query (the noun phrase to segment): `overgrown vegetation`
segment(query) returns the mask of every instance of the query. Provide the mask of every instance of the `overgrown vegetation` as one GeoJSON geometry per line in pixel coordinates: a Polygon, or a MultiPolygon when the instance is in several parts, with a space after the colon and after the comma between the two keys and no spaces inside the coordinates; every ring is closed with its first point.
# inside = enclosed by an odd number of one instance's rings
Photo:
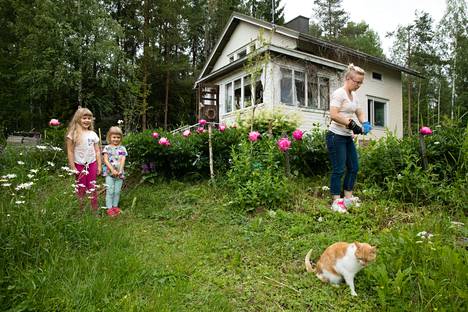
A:
{"type": "Polygon", "coordinates": [[[121,206],[124,212],[118,218],[96,217],[90,213],[79,214],[73,190],[73,178],[63,166],[66,162],[64,150],[47,144],[21,149],[9,145],[0,156],[0,266],[0,309],[7,311],[91,310],[188,311],[297,311],[326,309],[336,311],[414,310],[419,311],[436,310],[459,311],[466,305],[468,270],[466,212],[463,200],[466,196],[468,129],[453,122],[434,130],[434,134],[425,138],[430,168],[422,170],[417,140],[412,138],[398,139],[391,136],[360,149],[361,171],[357,192],[364,204],[347,215],[336,214],[329,210],[323,133],[315,129],[298,141],[293,141],[290,131],[295,125],[289,122],[274,128],[260,117],[257,124],[267,124],[257,141],[247,141],[249,125],[213,132],[214,151],[223,150],[214,163],[224,167],[216,172],[227,172],[227,179],[219,174],[214,182],[207,181],[207,133],[193,134],[187,137],[158,133],[172,141],[170,146],[159,145],[150,132],[127,136],[127,142],[134,166],[122,194],[121,206]],[[306,252],[312,247],[314,259],[334,241],[367,241],[378,246],[377,261],[357,275],[356,283],[359,299],[352,298],[347,287],[336,289],[319,281],[316,277],[305,272],[303,261],[306,252]],[[288,135],[293,144],[286,154],[277,149],[277,139],[288,135]],[[155,163],[152,171],[143,173],[139,161],[155,163]],[[290,176],[286,175],[286,156],[290,161],[290,176]],[[192,178],[181,183],[173,178],[192,178]]]}

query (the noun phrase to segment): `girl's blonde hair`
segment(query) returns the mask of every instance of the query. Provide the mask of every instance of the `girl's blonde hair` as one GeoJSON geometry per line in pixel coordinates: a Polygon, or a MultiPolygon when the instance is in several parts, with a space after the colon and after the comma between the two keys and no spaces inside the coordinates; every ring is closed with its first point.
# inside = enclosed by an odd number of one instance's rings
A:
{"type": "MultiPolygon", "coordinates": [[[[82,133],[82,129],[83,129],[80,123],[83,116],[90,116],[92,119],[93,115],[92,113],[89,109],[85,108],[79,107],[75,113],[72,119],[69,124],[67,131],[67,137],[71,136],[73,143],[76,144],[80,142],[80,138],[82,133]]],[[[89,130],[94,130],[94,120],[92,120],[89,130]]]]}
{"type": "Polygon", "coordinates": [[[122,140],[123,136],[123,133],[120,127],[114,126],[112,126],[108,131],[106,137],[107,142],[108,144],[110,143],[110,139],[111,135],[119,135],[122,140]]]}
{"type": "Polygon", "coordinates": [[[351,64],[353,63],[349,64],[345,73],[344,77],[347,79],[357,74],[358,75],[365,75],[365,71],[360,67],[354,65],[355,64],[351,64]]]}

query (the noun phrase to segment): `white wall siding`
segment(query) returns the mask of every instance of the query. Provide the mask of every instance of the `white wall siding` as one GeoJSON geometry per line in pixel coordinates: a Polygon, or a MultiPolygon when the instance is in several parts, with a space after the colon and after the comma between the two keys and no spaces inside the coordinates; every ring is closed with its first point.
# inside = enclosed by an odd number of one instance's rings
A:
{"type": "MultiPolygon", "coordinates": [[[[243,46],[247,45],[253,41],[257,40],[260,34],[260,30],[258,26],[248,23],[241,21],[234,31],[229,41],[224,48],[223,51],[216,62],[212,70],[214,71],[225,66],[229,64],[229,60],[228,55],[234,52],[243,46]]],[[[295,49],[297,45],[295,39],[281,34],[275,33],[271,37],[271,32],[266,29],[263,33],[264,40],[274,45],[288,48],[295,49]]],[[[259,48],[258,44],[256,48],[259,48]]]]}
{"type": "Polygon", "coordinates": [[[403,137],[403,113],[402,96],[401,73],[396,70],[391,70],[384,67],[371,64],[366,64],[366,66],[362,66],[366,72],[365,79],[362,86],[357,92],[359,102],[367,117],[367,99],[372,98],[379,100],[384,100],[386,103],[386,128],[378,128],[376,126],[372,132],[373,136],[380,138],[386,135],[387,130],[392,132],[398,137],[403,137]],[[372,72],[377,72],[383,75],[381,81],[372,78],[372,72]]]}

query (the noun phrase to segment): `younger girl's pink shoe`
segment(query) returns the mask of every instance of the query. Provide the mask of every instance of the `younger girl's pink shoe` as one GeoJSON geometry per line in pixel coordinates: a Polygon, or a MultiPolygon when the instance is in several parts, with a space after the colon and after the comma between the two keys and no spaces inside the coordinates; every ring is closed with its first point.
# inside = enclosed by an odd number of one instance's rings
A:
{"type": "Polygon", "coordinates": [[[118,216],[121,212],[120,208],[116,207],[112,207],[112,208],[107,209],[106,213],[108,214],[106,215],[113,217],[118,216]]]}

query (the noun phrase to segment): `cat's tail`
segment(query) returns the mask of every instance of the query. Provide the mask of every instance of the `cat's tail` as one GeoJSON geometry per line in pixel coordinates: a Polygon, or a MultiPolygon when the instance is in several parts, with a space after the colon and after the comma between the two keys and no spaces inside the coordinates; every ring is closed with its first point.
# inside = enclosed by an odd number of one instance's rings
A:
{"type": "Polygon", "coordinates": [[[307,272],[313,273],[315,272],[315,268],[312,265],[310,261],[310,257],[312,253],[313,249],[310,249],[305,258],[305,264],[307,272]]]}

